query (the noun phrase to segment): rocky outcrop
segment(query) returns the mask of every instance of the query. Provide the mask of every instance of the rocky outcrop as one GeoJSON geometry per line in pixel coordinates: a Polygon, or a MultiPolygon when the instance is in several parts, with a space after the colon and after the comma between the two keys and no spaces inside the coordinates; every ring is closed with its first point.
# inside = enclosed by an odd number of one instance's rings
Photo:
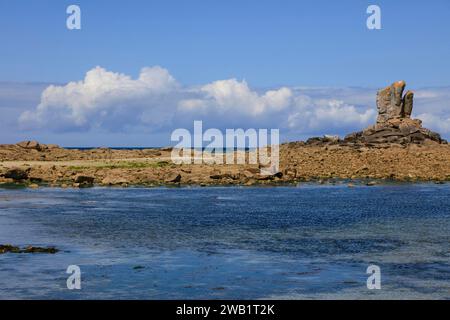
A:
{"type": "Polygon", "coordinates": [[[403,95],[406,85],[405,81],[398,81],[387,87],[378,91],[376,100],[378,113],[376,124],[370,126],[362,131],[350,133],[342,140],[335,136],[314,137],[307,140],[304,145],[310,146],[341,145],[363,147],[368,146],[385,148],[391,145],[428,144],[446,144],[439,134],[426,128],[422,127],[422,121],[418,119],[411,119],[414,95],[413,91],[408,91],[403,95]]]}
{"type": "Polygon", "coordinates": [[[427,143],[446,143],[439,134],[422,127],[422,121],[418,119],[411,119],[413,104],[414,93],[408,90],[404,96],[403,94],[406,84],[404,81],[399,81],[379,91],[377,95],[377,103],[378,115],[376,124],[367,128],[360,132],[351,133],[344,138],[344,143],[356,143],[373,145],[374,144],[397,144],[406,145],[412,143],[418,144],[427,143]]]}
{"type": "Polygon", "coordinates": [[[38,143],[40,142],[34,141],[23,141],[16,144],[18,146],[25,149],[29,149],[33,150],[42,151],[50,149],[56,149],[60,148],[58,145],[54,144],[47,144],[49,145],[43,144],[38,143]]]}
{"type": "Polygon", "coordinates": [[[41,145],[36,141],[23,141],[18,143],[17,142],[17,146],[21,147],[25,149],[32,149],[36,150],[41,151],[42,149],[41,145]]]}
{"type": "Polygon", "coordinates": [[[0,144],[0,161],[59,161],[82,160],[95,160],[118,159],[128,158],[131,151],[133,154],[133,158],[147,158],[170,157],[170,152],[159,149],[138,149],[134,150],[118,149],[117,150],[104,148],[82,149],[71,149],[61,148],[55,144],[43,144],[36,141],[25,141],[15,144],[0,144]]]}

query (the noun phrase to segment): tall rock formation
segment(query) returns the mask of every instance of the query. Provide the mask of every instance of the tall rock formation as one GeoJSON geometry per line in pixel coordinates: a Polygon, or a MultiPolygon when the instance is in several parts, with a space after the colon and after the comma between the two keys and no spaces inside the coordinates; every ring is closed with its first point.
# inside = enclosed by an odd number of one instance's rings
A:
{"type": "Polygon", "coordinates": [[[413,104],[413,99],[414,95],[413,92],[409,91],[403,96],[403,94],[406,84],[404,81],[398,81],[389,86],[382,90],[378,91],[377,98],[377,105],[378,113],[377,124],[385,124],[388,120],[393,119],[410,118],[412,112],[413,104]]]}
{"type": "Polygon", "coordinates": [[[368,144],[370,145],[387,143],[404,144],[415,143],[419,144],[424,142],[445,143],[446,141],[441,139],[440,135],[426,128],[422,127],[422,121],[418,119],[411,119],[413,104],[414,92],[408,91],[403,95],[406,85],[405,81],[399,81],[377,92],[377,103],[378,115],[376,124],[367,128],[360,132],[351,133],[345,137],[344,142],[349,143],[368,144]]]}

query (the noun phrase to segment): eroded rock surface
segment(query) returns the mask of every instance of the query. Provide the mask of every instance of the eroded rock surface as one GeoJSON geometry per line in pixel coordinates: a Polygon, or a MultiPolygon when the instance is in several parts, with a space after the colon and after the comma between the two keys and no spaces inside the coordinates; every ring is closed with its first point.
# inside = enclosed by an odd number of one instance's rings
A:
{"type": "Polygon", "coordinates": [[[344,142],[351,143],[378,144],[395,144],[406,145],[412,143],[418,144],[427,143],[446,143],[439,134],[422,127],[422,121],[418,119],[411,119],[413,104],[414,93],[408,90],[404,96],[403,93],[406,85],[405,81],[399,81],[379,91],[377,95],[377,105],[378,115],[376,124],[367,128],[363,131],[349,134],[345,137],[344,142]]]}

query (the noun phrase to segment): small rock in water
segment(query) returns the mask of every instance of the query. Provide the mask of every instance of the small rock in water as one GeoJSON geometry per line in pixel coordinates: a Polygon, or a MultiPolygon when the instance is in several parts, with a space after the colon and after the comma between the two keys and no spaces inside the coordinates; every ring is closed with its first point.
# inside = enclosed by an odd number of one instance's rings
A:
{"type": "Polygon", "coordinates": [[[135,266],[132,268],[135,270],[143,269],[146,267],[139,265],[135,266]]]}
{"type": "Polygon", "coordinates": [[[92,187],[94,183],[95,178],[93,177],[80,175],[76,177],[75,182],[78,186],[79,188],[88,187],[92,187]]]}
{"type": "Polygon", "coordinates": [[[19,247],[8,244],[6,245],[0,245],[0,254],[9,253],[45,253],[54,254],[58,252],[59,250],[53,247],[46,247],[48,248],[40,247],[29,246],[27,247],[22,249],[19,247]]]}
{"type": "Polygon", "coordinates": [[[16,253],[20,253],[20,248],[15,246],[9,245],[11,244],[7,244],[5,245],[0,245],[0,254],[8,253],[9,252],[16,253]]]}
{"type": "Polygon", "coordinates": [[[29,246],[24,249],[21,250],[22,253],[45,253],[54,254],[58,252],[59,250],[53,247],[49,247],[47,248],[39,247],[29,246]]]}

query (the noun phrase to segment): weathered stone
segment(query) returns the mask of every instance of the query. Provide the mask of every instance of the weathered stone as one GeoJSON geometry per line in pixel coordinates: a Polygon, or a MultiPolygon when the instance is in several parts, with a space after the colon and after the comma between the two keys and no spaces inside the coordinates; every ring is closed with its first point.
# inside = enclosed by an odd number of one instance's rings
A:
{"type": "Polygon", "coordinates": [[[17,144],[17,145],[23,148],[27,149],[31,149],[38,150],[38,151],[42,150],[42,148],[38,141],[23,141],[18,143],[17,144]]]}
{"type": "Polygon", "coordinates": [[[355,133],[351,133],[345,136],[344,141],[349,142],[354,142],[358,140],[362,136],[362,132],[353,132],[355,133]]]}
{"type": "Polygon", "coordinates": [[[6,178],[12,179],[16,181],[27,180],[29,176],[29,169],[23,170],[25,169],[16,168],[15,168],[8,170],[3,176],[6,178]]]}
{"type": "Polygon", "coordinates": [[[370,126],[362,131],[349,134],[344,138],[344,143],[361,143],[370,144],[371,147],[376,146],[383,147],[383,145],[398,144],[405,145],[411,143],[423,143],[424,141],[431,140],[440,143],[444,143],[439,134],[422,127],[422,121],[418,119],[411,119],[414,95],[412,91],[409,91],[402,97],[406,84],[403,80],[394,83],[390,86],[378,91],[377,98],[377,103],[378,115],[377,122],[374,126],[370,126]]]}
{"type": "MultiPolygon", "coordinates": [[[[406,83],[403,81],[399,81],[394,83],[390,86],[383,89],[378,92],[377,96],[377,100],[378,116],[377,123],[384,123],[390,119],[396,118],[400,118],[404,113],[403,106],[404,108],[404,100],[402,96],[406,83]]],[[[412,98],[409,97],[411,103],[410,104],[412,107],[412,98]]],[[[411,95],[411,93],[408,94],[411,95]]]]}
{"type": "Polygon", "coordinates": [[[225,174],[216,174],[210,175],[210,178],[214,180],[227,179],[231,179],[236,180],[236,176],[233,175],[228,173],[223,173],[225,174]]]}
{"type": "Polygon", "coordinates": [[[94,186],[94,184],[95,178],[93,177],[81,175],[78,175],[75,179],[73,186],[77,188],[89,188],[94,186]]]}
{"type": "Polygon", "coordinates": [[[410,91],[409,91],[405,94],[404,101],[403,112],[402,116],[406,118],[410,118],[411,116],[412,111],[413,107],[413,103],[414,93],[410,91]]]}
{"type": "Polygon", "coordinates": [[[105,185],[121,185],[126,184],[129,182],[126,178],[118,176],[110,175],[112,176],[107,176],[102,180],[102,184],[105,185]]]}
{"type": "Polygon", "coordinates": [[[181,180],[182,176],[180,174],[176,173],[172,174],[170,174],[165,180],[166,183],[179,183],[181,180]]]}
{"type": "Polygon", "coordinates": [[[39,247],[29,246],[24,249],[21,250],[21,253],[43,253],[54,254],[58,252],[59,250],[53,247],[49,247],[47,248],[39,247]]]}
{"type": "Polygon", "coordinates": [[[96,178],[88,176],[80,175],[75,178],[75,183],[84,184],[93,184],[95,179],[96,178]]]}
{"type": "Polygon", "coordinates": [[[20,247],[7,244],[8,245],[0,245],[0,254],[9,253],[43,253],[54,254],[58,252],[59,250],[53,247],[46,247],[48,248],[40,247],[28,246],[28,247],[21,249],[20,247]]]}
{"type": "Polygon", "coordinates": [[[20,253],[20,249],[19,247],[7,244],[8,245],[0,245],[0,254],[9,253],[7,252],[16,253],[20,253]]]}

